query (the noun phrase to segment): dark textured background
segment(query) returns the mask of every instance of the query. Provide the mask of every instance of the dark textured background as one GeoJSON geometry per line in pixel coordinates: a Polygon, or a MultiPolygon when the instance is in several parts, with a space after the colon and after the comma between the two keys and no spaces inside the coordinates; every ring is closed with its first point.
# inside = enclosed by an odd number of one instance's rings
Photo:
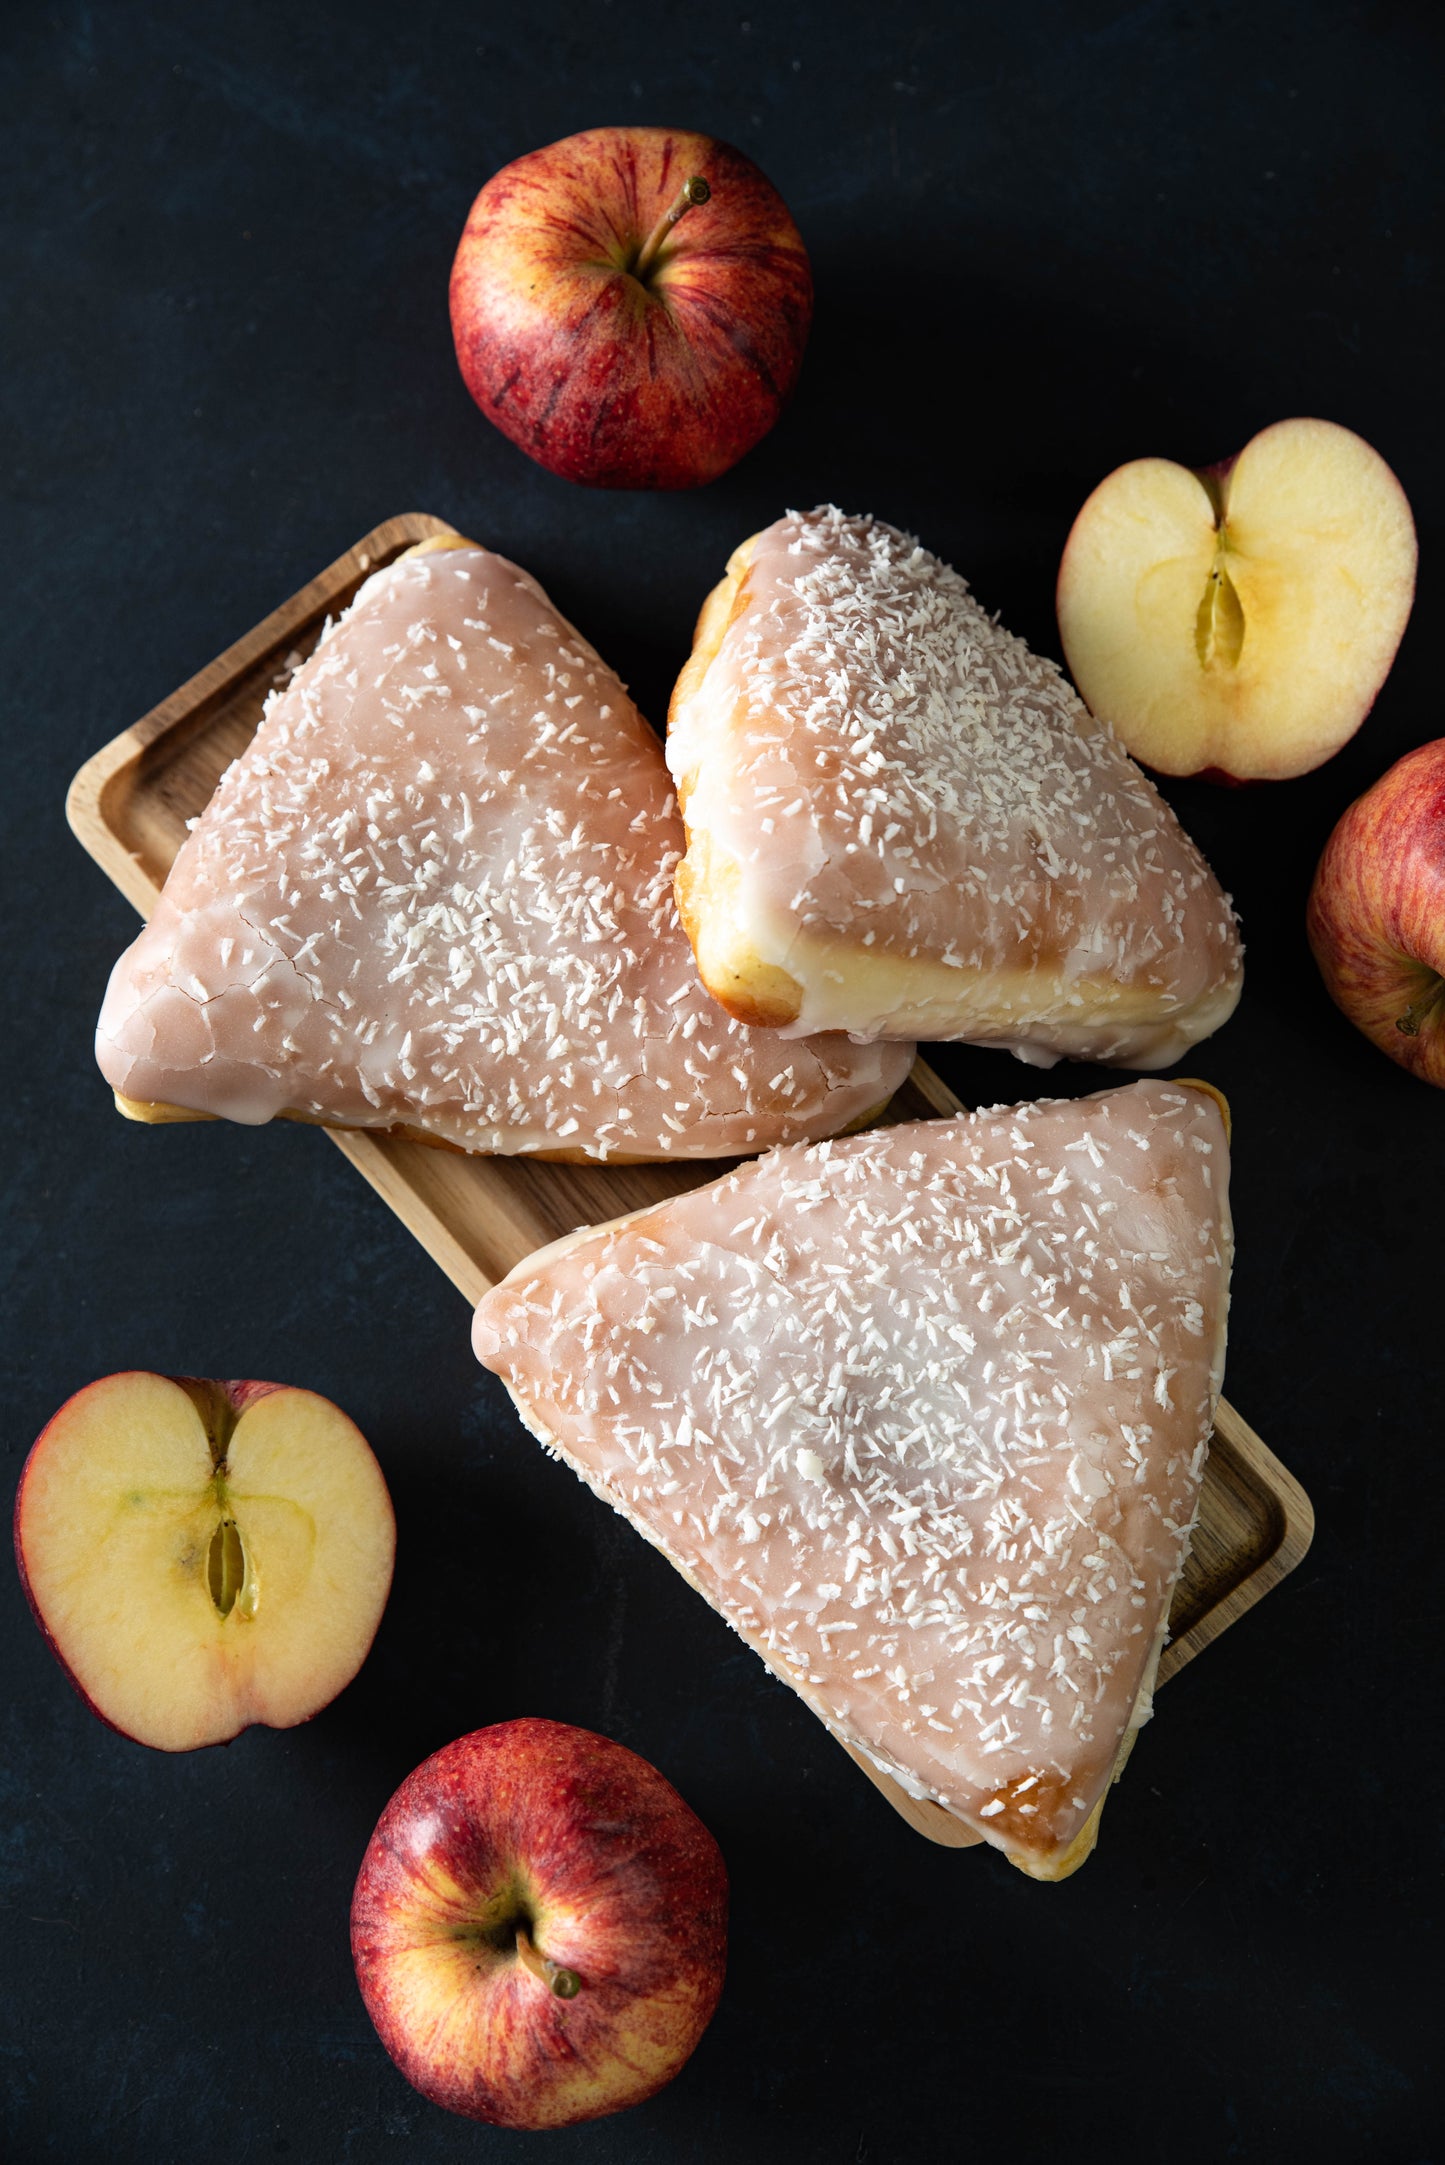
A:
{"type": "MultiPolygon", "coordinates": [[[[64,1396],[117,1366],[279,1377],[335,1395],[370,1434],[393,1486],[401,1533],[395,1592],[360,1680],[312,1726],[177,1760],[145,1752],[91,1719],[43,1649],[8,1565],[0,1577],[0,2151],[13,2160],[492,2160],[536,2154],[571,2165],[890,2165],[907,2159],[1420,2161],[1437,2158],[1438,1688],[1426,1653],[1439,1617],[1442,1097],[1390,1066],[1327,1005],[1300,929],[1309,872],[1337,813],[1399,753],[1445,728],[1432,654],[1442,510],[1439,17],[1431,8],[1267,4],[647,4],[17,5],[3,8],[7,477],[2,865],[11,951],[1,1241],[5,1481],[64,1396]],[[1242,793],[1170,789],[1242,910],[1250,952],[1243,1008],[1197,1063],[1234,1101],[1239,1243],[1228,1392],[1315,1495],[1319,1538],[1300,1573],[1168,1689],[1083,1875],[1059,1890],[918,1840],[678,1578],[528,1439],[468,1352],[465,1307],[418,1247],[315,1132],[124,1126],[90,1063],[92,1017],[133,916],[64,830],[62,792],[79,763],[386,514],[427,508],[529,565],[660,716],[699,601],[733,543],[784,507],[830,496],[915,527],[1020,631],[1053,653],[1052,578],[1074,510],[1115,462],[1153,450],[1203,463],[1295,411],[1355,426],[1396,466],[1422,527],[1421,593],[1395,672],[1358,739],[1308,780],[1242,793]],[[346,1903],[370,1826],[402,1775],[459,1731],[526,1710],[603,1727],[661,1765],[718,1833],[736,1883],[730,1982],[717,2021],[679,2082],[642,2112],[553,2138],[507,2136],[450,2119],[409,2091],[375,2041],[351,1980],[346,1903]],[[815,260],[819,314],[799,397],[779,429],[737,472],[697,497],[594,496],[532,468],[472,409],[454,369],[444,307],[449,259],[472,194],[501,162],[584,125],[635,119],[711,129],[751,151],[789,199],[815,260]]],[[[1000,1054],[940,1058],[971,1102],[1050,1087],[1000,1054]]]]}

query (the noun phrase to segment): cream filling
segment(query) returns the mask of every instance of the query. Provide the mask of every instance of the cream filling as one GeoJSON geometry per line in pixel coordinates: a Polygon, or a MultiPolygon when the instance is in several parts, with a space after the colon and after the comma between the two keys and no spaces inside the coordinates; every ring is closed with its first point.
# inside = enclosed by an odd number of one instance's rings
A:
{"type": "Polygon", "coordinates": [[[766,904],[724,830],[707,818],[709,790],[697,790],[687,803],[689,831],[704,838],[715,865],[735,864],[736,878],[728,882],[725,927],[708,932],[711,952],[726,955],[744,982],[758,966],[784,970],[802,991],[799,1015],[778,1030],[786,1039],[844,1030],[860,1041],[882,1038],[960,1041],[1006,1049],[1026,1064],[1048,1068],[1067,1055],[1147,1069],[1168,1067],[1227,1020],[1239,998],[1238,977],[1208,987],[1190,1004],[1172,1005],[1172,995],[1103,976],[1066,977],[1057,972],[1013,969],[976,970],[862,945],[858,939],[814,934],[766,904]]]}
{"type": "Polygon", "coordinates": [[[690,842],[696,837],[713,874],[704,904],[711,919],[700,943],[745,983],[760,970],[784,970],[802,992],[800,1012],[777,1031],[788,1039],[841,1030],[860,1042],[878,1039],[956,1041],[1006,1049],[1025,1064],[1047,1069],[1066,1056],[1146,1070],[1168,1067],[1230,1018],[1241,994],[1239,969],[1186,1003],[1153,987],[1124,985],[1111,975],[999,968],[977,970],[863,944],[866,913],[855,937],[815,933],[762,899],[737,833],[736,810],[728,803],[729,737],[735,727],[736,687],[727,681],[725,636],[695,689],[676,705],[669,727],[667,759],[684,811],[690,842]]]}

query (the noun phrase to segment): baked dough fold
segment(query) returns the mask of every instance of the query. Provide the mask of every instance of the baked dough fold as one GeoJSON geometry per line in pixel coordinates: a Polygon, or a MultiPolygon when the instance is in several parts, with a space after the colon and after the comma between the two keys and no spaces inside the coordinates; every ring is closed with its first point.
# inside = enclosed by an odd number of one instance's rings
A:
{"type": "Polygon", "coordinates": [[[1153,1079],[1083,1100],[1034,1102],[775,1152],[706,1187],[534,1254],[479,1303],[473,1328],[477,1357],[504,1379],[526,1424],[664,1553],[838,1736],[916,1796],[932,1798],[1035,1877],[1062,1877],[1088,1855],[1106,1789],[1142,1719],[1190,1537],[1222,1377],[1231,1253],[1227,1134],[1219,1100],[1208,1088],[1153,1079]]]}
{"type": "Polygon", "coordinates": [[[788,1044],[727,1019],[701,988],[674,906],[671,877],[684,840],[660,746],[613,674],[524,571],[483,549],[461,542],[415,551],[372,577],[269,710],[179,852],[151,921],[115,967],[98,1026],[97,1060],[127,1112],[145,1119],[215,1116],[255,1124],[280,1116],[393,1132],[466,1151],[625,1160],[721,1156],[840,1131],[880,1108],[908,1071],[910,1048],[853,1046],[843,1035],[788,1044]]]}
{"type": "Polygon", "coordinates": [[[678,904],[706,985],[733,1016],[791,1034],[843,1028],[860,1038],[954,1039],[1004,1047],[1042,1067],[1064,1055],[1143,1069],[1166,1067],[1228,1018],[1240,995],[1243,951],[1227,897],[1157,791],[1056,669],[986,615],[956,572],[889,525],[829,508],[787,516],[741,546],[704,608],[671,705],[668,752],[689,836],[677,879],[678,904]]]}

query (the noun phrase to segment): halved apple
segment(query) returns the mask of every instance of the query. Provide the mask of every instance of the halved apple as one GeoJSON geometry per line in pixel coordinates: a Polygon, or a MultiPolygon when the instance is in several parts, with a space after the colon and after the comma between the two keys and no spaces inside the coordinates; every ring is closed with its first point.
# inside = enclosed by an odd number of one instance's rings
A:
{"type": "Polygon", "coordinates": [[[1209,774],[1224,780],[1281,779],[1309,771],[1334,754],[1359,728],[1388,672],[1414,600],[1417,545],[1409,502],[1387,463],[1355,433],[1329,422],[1295,418],[1265,429],[1233,460],[1199,473],[1160,457],[1131,461],[1103,481],[1081,509],[1065,547],[1058,583],[1058,620],[1068,666],[1085,701],[1141,763],[1171,775],[1209,774]]]}
{"type": "Polygon", "coordinates": [[[310,1391],[262,1382],[223,1383],[130,1370],[95,1381],[66,1402],[33,1445],[21,1477],[15,1508],[15,1546],[22,1582],[41,1630],[79,1692],[104,1721],[140,1742],[173,1752],[228,1741],[251,1723],[288,1728],[317,1714],[354,1677],[370,1647],[390,1589],[395,1543],[394,1515],[380,1467],[360,1432],[334,1404],[310,1391]]]}

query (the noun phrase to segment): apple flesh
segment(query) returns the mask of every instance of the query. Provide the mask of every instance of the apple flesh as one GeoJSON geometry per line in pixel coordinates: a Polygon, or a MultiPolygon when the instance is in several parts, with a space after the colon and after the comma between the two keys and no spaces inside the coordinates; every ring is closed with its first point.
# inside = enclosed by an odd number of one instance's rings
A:
{"type": "Polygon", "coordinates": [[[43,1634],[80,1694],[105,1722],[141,1743],[172,1752],[225,1742],[254,1722],[282,1729],[310,1719],[353,1678],[370,1647],[388,1595],[394,1555],[394,1518],[380,1467],[357,1429],[335,1405],[309,1391],[259,1382],[224,1383],[128,1371],[94,1382],[66,1402],[37,1439],[23,1469],[15,1508],[15,1547],[22,1583],[43,1634]]]}
{"type": "Polygon", "coordinates": [[[1370,709],[1395,655],[1414,598],[1417,546],[1410,508],[1400,484],[1378,453],[1347,429],[1319,420],[1297,418],[1263,430],[1235,459],[1200,473],[1161,458],[1139,459],[1116,470],[1089,497],[1070,532],[1058,578],[1058,621],[1068,666],[1084,699],[1138,760],[1159,772],[1236,781],[1291,778],[1319,766],[1352,736],[1370,709]]]}
{"type": "Polygon", "coordinates": [[[783,201],[759,169],[740,152],[709,137],[661,128],[600,128],[579,134],[518,159],[487,182],[472,206],[451,272],[450,305],[457,356],[466,385],[486,416],[534,460],[572,481],[613,488],[684,488],[707,482],[729,468],[773,426],[796,380],[811,319],[813,288],[806,250],[783,201]]]}
{"type": "Polygon", "coordinates": [[[636,2105],[664,2086],[691,2055],[716,2007],[725,1968],[727,1879],[716,1841],[662,1775],[626,1748],[591,1732],[548,1720],[522,1718],[474,1732],[433,1755],[404,1782],[384,1811],[361,1865],[352,1906],[352,1946],[360,1990],[382,2042],[407,2080],[431,2101],[461,2115],[512,2128],[557,2128],[636,2105]]]}
{"type": "Polygon", "coordinates": [[[1325,846],[1306,908],[1308,937],[1329,993],[1339,1008],[1372,1042],[1410,1072],[1439,1087],[1445,1087],[1445,738],[1408,753],[1346,810],[1325,846]]]}

